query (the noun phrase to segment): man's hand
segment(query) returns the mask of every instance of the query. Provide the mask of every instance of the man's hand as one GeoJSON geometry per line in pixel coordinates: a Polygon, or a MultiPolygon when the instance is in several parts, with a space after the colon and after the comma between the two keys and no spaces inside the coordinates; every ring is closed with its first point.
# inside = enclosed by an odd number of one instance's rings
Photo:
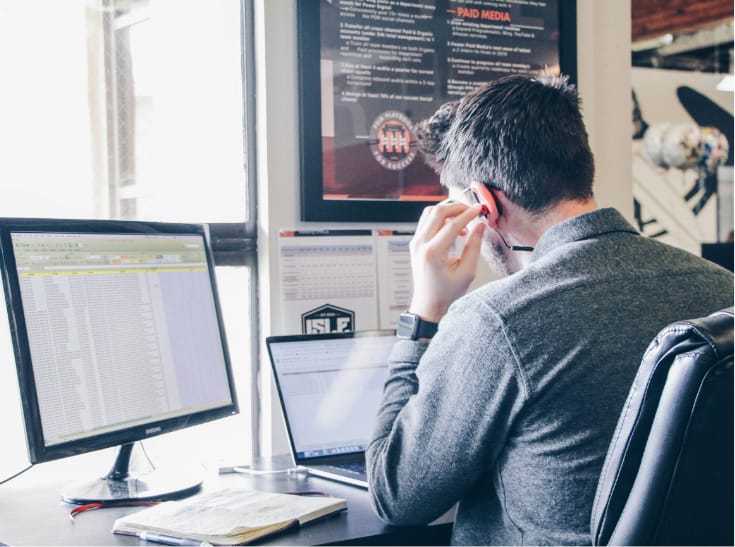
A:
{"type": "Polygon", "coordinates": [[[468,223],[479,215],[481,208],[479,204],[470,207],[465,204],[456,202],[443,202],[425,208],[419,221],[415,234],[410,243],[412,273],[413,277],[413,294],[410,311],[431,322],[439,322],[453,301],[465,294],[470,284],[475,278],[485,224],[481,222],[476,223],[471,232],[460,257],[450,257],[449,253],[454,242],[459,235],[466,230],[468,223]]]}

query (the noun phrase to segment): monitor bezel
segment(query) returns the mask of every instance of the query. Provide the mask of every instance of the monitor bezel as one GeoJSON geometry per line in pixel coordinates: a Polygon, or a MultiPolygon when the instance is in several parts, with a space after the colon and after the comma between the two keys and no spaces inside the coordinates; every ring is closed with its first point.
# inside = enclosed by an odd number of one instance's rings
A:
{"type": "Polygon", "coordinates": [[[148,221],[29,218],[0,218],[0,267],[21,398],[28,455],[31,463],[35,464],[126,444],[237,414],[239,408],[216,283],[210,237],[205,225],[148,221]],[[114,431],[96,434],[64,443],[45,445],[25,317],[11,236],[13,232],[34,233],[126,234],[173,235],[195,235],[203,238],[209,276],[222,347],[225,370],[231,403],[213,408],[179,416],[152,420],[143,424],[120,428],[114,431]]]}

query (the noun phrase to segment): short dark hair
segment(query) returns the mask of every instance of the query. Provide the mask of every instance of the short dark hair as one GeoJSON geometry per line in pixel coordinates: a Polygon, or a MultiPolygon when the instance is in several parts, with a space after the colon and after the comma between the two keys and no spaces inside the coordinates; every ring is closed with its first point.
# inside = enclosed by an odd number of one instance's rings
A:
{"type": "Polygon", "coordinates": [[[457,106],[457,101],[450,101],[440,106],[432,116],[417,123],[414,127],[414,133],[416,137],[418,148],[423,154],[425,162],[438,173],[441,173],[442,168],[445,157],[446,148],[443,145],[444,136],[449,129],[454,118],[457,106]]]}
{"type": "Polygon", "coordinates": [[[580,108],[580,100],[575,87],[563,76],[545,74],[537,78],[515,75],[502,78],[469,93],[451,109],[451,120],[433,156],[441,162],[441,181],[448,187],[466,188],[473,181],[478,181],[502,191],[514,203],[529,211],[538,212],[563,200],[585,200],[592,197],[592,183],[594,176],[594,162],[580,108]]]}

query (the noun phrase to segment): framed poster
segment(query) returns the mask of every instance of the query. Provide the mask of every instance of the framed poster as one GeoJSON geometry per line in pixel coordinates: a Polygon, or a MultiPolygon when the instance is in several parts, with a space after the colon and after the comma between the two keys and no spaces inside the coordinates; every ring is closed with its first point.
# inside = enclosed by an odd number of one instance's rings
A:
{"type": "Polygon", "coordinates": [[[300,120],[301,218],[305,221],[381,221],[417,222],[423,207],[446,198],[437,174],[422,160],[413,136],[413,124],[432,115],[442,103],[460,98],[473,88],[511,73],[536,74],[543,70],[568,74],[572,80],[576,80],[576,0],[478,0],[466,3],[455,0],[425,0],[405,2],[394,0],[298,0],[299,96],[300,120]]]}

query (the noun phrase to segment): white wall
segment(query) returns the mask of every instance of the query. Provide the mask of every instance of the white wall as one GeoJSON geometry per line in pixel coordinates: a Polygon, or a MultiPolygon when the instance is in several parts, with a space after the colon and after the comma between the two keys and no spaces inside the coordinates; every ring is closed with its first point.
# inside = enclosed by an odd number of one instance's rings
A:
{"type": "Polygon", "coordinates": [[[630,148],[632,133],[631,66],[631,23],[630,2],[611,2],[607,0],[578,0],[578,80],[585,118],[596,163],[595,196],[600,207],[617,207],[629,220],[633,220],[633,201],[631,171],[632,155],[630,148]]]}
{"type": "MultiPolygon", "coordinates": [[[[316,227],[314,223],[304,223],[299,220],[299,176],[297,80],[296,0],[256,0],[256,28],[258,176],[259,249],[261,293],[261,343],[265,336],[277,333],[281,322],[278,294],[277,235],[280,228],[316,227]]],[[[596,162],[596,195],[599,206],[615,206],[632,220],[631,150],[630,13],[630,3],[605,0],[578,0],[578,79],[585,117],[596,162]]],[[[265,454],[288,452],[288,447],[271,381],[266,353],[262,350],[261,377],[263,450],[265,454]]],[[[396,228],[413,226],[396,224],[396,228]]],[[[341,225],[327,224],[333,228],[341,225]]]]}

